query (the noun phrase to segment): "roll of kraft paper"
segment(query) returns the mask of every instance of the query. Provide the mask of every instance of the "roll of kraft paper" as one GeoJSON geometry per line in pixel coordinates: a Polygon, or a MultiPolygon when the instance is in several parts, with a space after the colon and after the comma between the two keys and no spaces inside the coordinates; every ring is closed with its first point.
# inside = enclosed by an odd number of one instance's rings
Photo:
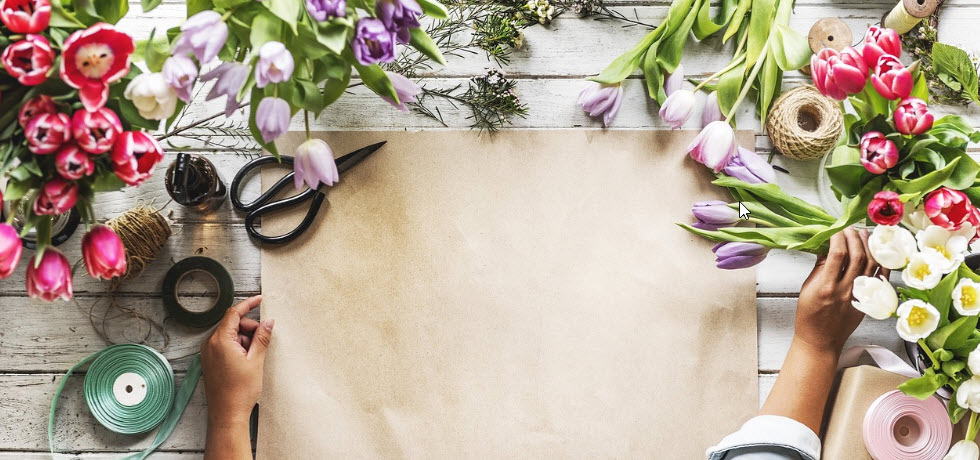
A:
{"type": "Polygon", "coordinates": [[[101,424],[113,432],[124,434],[139,434],[160,427],[151,445],[144,451],[127,456],[124,460],[141,460],[147,457],[169,437],[184,411],[201,375],[200,355],[195,355],[179,389],[175,389],[173,371],[167,359],[151,348],[140,344],[119,344],[102,350],[87,357],[75,365],[64,375],[55,392],[50,410],[48,434],[50,452],[55,455],[54,431],[57,403],[69,377],[82,366],[89,365],[83,384],[85,401],[93,417],[101,424]]]}
{"type": "Polygon", "coordinates": [[[953,431],[944,405],[937,398],[932,397],[922,400],[906,395],[900,391],[895,390],[884,394],[874,401],[867,411],[863,425],[863,434],[866,447],[870,455],[876,460],[908,459],[931,460],[941,460],[949,449],[953,431]]]}
{"type": "Polygon", "coordinates": [[[225,312],[233,303],[235,290],[233,280],[227,269],[217,261],[208,257],[194,256],[182,260],[170,268],[164,279],[162,294],[163,303],[170,316],[185,326],[202,328],[209,327],[217,323],[223,316],[225,312]],[[202,312],[191,311],[181,305],[177,291],[179,285],[185,276],[195,272],[203,272],[209,274],[217,282],[219,290],[218,296],[210,309],[202,312]]]}

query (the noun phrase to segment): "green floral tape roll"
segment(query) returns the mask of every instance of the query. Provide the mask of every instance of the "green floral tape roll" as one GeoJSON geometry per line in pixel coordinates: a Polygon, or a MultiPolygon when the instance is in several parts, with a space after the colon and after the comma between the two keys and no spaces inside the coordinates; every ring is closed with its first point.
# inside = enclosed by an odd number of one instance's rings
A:
{"type": "Polygon", "coordinates": [[[172,267],[165,276],[163,283],[162,296],[163,302],[168,314],[181,324],[186,326],[202,328],[209,327],[217,323],[223,317],[225,312],[233,303],[235,290],[233,280],[227,269],[217,261],[207,257],[195,256],[181,260],[172,267]],[[188,310],[180,304],[177,291],[178,286],[184,277],[193,272],[205,272],[214,278],[219,288],[218,296],[213,306],[208,311],[198,312],[188,310]]]}
{"type": "Polygon", "coordinates": [[[201,373],[200,355],[196,355],[188,369],[180,388],[175,390],[175,380],[173,370],[166,358],[152,348],[138,344],[121,344],[112,346],[91,355],[72,367],[62,379],[54,395],[49,416],[49,446],[52,454],[56,452],[54,445],[54,430],[57,402],[70,376],[82,366],[89,365],[83,384],[84,397],[91,414],[100,423],[113,432],[124,434],[144,433],[161,426],[151,446],[143,452],[130,455],[125,459],[143,459],[167,439],[179,420],[199,380],[201,373]]]}

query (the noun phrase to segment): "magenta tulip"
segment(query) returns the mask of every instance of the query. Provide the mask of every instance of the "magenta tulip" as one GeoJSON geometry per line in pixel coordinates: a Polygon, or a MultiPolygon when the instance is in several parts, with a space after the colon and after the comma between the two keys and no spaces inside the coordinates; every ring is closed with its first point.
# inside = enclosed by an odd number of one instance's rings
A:
{"type": "Polygon", "coordinates": [[[902,100],[896,108],[894,115],[894,121],[896,128],[900,133],[908,135],[920,135],[932,128],[934,121],[934,115],[929,112],[926,102],[917,98],[909,97],[902,100]]]}
{"type": "Polygon", "coordinates": [[[0,0],[0,20],[11,32],[19,34],[35,34],[43,32],[48,27],[52,10],[50,0],[0,0]]]}
{"type": "Polygon", "coordinates": [[[868,214],[872,221],[880,225],[897,225],[901,222],[904,212],[904,206],[899,197],[898,193],[891,191],[880,191],[875,194],[867,209],[868,214]]]}
{"type": "Polygon", "coordinates": [[[25,102],[18,113],[18,124],[25,129],[30,120],[43,113],[58,113],[58,108],[52,97],[45,95],[39,95],[25,102]]]}
{"type": "Polygon", "coordinates": [[[960,191],[945,187],[941,187],[927,194],[924,203],[924,211],[932,223],[948,230],[957,230],[972,218],[976,212],[967,195],[960,191]]]}
{"type": "Polygon", "coordinates": [[[865,134],[862,138],[860,144],[861,162],[868,171],[874,174],[883,174],[889,169],[897,164],[899,156],[897,146],[883,134],[874,130],[865,134]]]}
{"type": "Polygon", "coordinates": [[[876,26],[870,26],[863,40],[863,46],[861,53],[868,68],[874,68],[877,64],[881,56],[886,55],[897,57],[901,55],[902,48],[900,36],[895,30],[886,28],[880,28],[876,26]]]}
{"type": "Polygon", "coordinates": [[[117,138],[122,132],[123,128],[119,118],[112,110],[107,107],[103,107],[94,111],[79,110],[74,113],[71,120],[71,129],[73,137],[80,148],[91,154],[101,154],[111,150],[117,138]]]}
{"type": "Polygon", "coordinates": [[[27,267],[26,283],[28,295],[32,298],[39,298],[50,302],[58,299],[71,300],[73,293],[73,288],[71,267],[66,257],[54,247],[48,247],[44,252],[39,263],[32,260],[28,262],[27,267]]]}
{"type": "Polygon", "coordinates": [[[87,271],[94,279],[109,279],[124,275],[127,270],[126,252],[123,243],[113,230],[105,225],[100,224],[92,227],[82,240],[82,247],[83,257],[87,271]]]}
{"type": "Polygon", "coordinates": [[[7,73],[21,84],[27,86],[33,86],[38,85],[47,79],[47,75],[51,69],[55,59],[55,53],[47,39],[43,35],[27,34],[24,39],[6,46],[0,54],[0,61],[7,73]]]}
{"type": "Polygon", "coordinates": [[[16,229],[11,225],[4,223],[0,223],[0,279],[8,278],[15,270],[19,262],[23,248],[21,240],[16,229]]]}
{"type": "Polygon", "coordinates": [[[851,47],[846,47],[843,51],[839,52],[831,48],[826,48],[811,57],[811,72],[815,86],[823,95],[839,101],[846,99],[847,95],[860,93],[864,88],[867,80],[868,68],[859,52],[851,47]]]}
{"type": "Polygon", "coordinates": [[[70,180],[78,180],[93,174],[95,169],[95,164],[90,155],[75,145],[70,144],[66,144],[58,150],[55,156],[55,166],[56,170],[61,177],[70,180]]]}
{"type": "Polygon", "coordinates": [[[138,185],[151,176],[154,168],[163,159],[164,153],[163,149],[153,137],[142,131],[128,131],[120,134],[119,138],[113,148],[111,156],[114,167],[114,173],[124,182],[129,185],[138,185]]]}
{"type": "Polygon", "coordinates": [[[874,87],[882,97],[891,100],[895,100],[907,98],[911,93],[914,84],[913,77],[910,70],[905,67],[898,58],[888,55],[883,55],[879,60],[871,77],[874,87]]]}
{"type": "Polygon", "coordinates": [[[43,113],[30,120],[25,128],[25,135],[28,145],[28,149],[35,154],[42,155],[53,153],[64,144],[68,142],[71,138],[71,134],[70,130],[71,122],[67,114],[61,113],[43,113]]]}
{"type": "Polygon", "coordinates": [[[135,41],[128,35],[119,31],[112,25],[103,22],[99,22],[85,29],[73,32],[64,42],[59,75],[66,84],[78,90],[79,98],[86,110],[93,111],[104,106],[109,99],[109,85],[121,79],[129,73],[131,66],[131,56],[135,49],[135,41]]]}
{"type": "Polygon", "coordinates": [[[715,121],[704,127],[687,149],[692,158],[702,164],[712,169],[717,173],[723,170],[737,153],[737,145],[734,131],[730,125],[723,121],[715,121]]]}
{"type": "Polygon", "coordinates": [[[48,181],[39,191],[33,205],[33,210],[36,215],[57,215],[65,213],[76,205],[78,194],[78,188],[77,184],[59,177],[48,181]]]}

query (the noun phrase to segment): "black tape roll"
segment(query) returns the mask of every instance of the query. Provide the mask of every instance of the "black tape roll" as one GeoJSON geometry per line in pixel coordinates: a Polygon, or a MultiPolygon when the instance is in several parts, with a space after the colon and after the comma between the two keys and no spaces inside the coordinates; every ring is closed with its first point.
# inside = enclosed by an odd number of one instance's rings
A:
{"type": "Polygon", "coordinates": [[[164,305],[170,315],[178,322],[186,326],[202,328],[210,327],[220,321],[227,309],[232,305],[234,297],[234,283],[228,270],[217,261],[207,257],[196,256],[184,259],[174,265],[168,272],[164,278],[162,295],[164,305]],[[219,289],[218,297],[211,309],[201,312],[192,312],[183,307],[179,301],[177,291],[178,285],[185,275],[195,271],[201,271],[209,274],[217,281],[219,289]]]}

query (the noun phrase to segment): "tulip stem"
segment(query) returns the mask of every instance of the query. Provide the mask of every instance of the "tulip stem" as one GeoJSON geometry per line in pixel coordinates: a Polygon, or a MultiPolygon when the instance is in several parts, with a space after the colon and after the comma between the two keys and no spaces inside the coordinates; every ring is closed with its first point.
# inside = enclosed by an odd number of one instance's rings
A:
{"type": "Polygon", "coordinates": [[[746,96],[751,87],[753,82],[761,69],[762,65],[766,59],[765,58],[770,42],[768,39],[760,52],[760,57],[756,62],[748,78],[745,80],[744,87],[726,117],[724,121],[729,122],[736,112],[740,104],[746,96]]]}
{"type": "Polygon", "coordinates": [[[924,339],[918,340],[918,345],[922,348],[925,353],[930,359],[932,363],[933,370],[939,370],[941,367],[941,365],[935,357],[931,349],[929,348],[924,339]]]}
{"type": "Polygon", "coordinates": [[[969,421],[968,428],[965,439],[970,441],[974,441],[977,435],[978,430],[980,430],[980,424],[978,424],[978,413],[971,411],[971,415],[969,421]]]}
{"type": "Polygon", "coordinates": [[[307,140],[311,139],[310,130],[309,111],[304,109],[304,113],[305,131],[307,139],[307,140]]]}
{"type": "Polygon", "coordinates": [[[726,67],[720,71],[710,76],[695,87],[693,91],[695,93],[701,89],[705,85],[721,76],[723,74],[734,68],[744,60],[745,56],[746,55],[742,54],[735,59],[726,67]]]}

